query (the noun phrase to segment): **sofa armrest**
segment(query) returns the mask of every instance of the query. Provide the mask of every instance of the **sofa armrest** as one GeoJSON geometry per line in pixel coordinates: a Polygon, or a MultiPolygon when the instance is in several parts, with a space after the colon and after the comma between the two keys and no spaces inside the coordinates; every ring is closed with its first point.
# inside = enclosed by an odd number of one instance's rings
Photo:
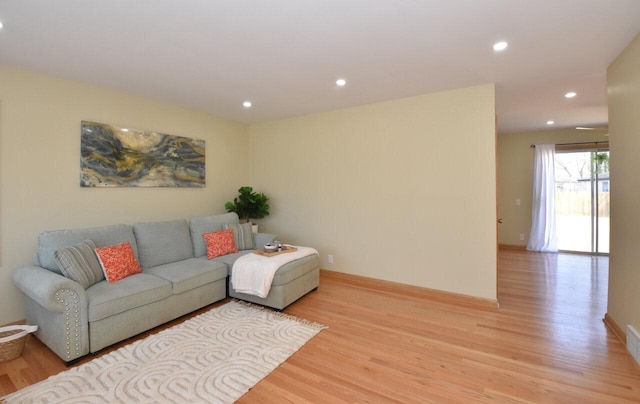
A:
{"type": "Polygon", "coordinates": [[[278,236],[274,234],[264,233],[255,233],[254,236],[255,247],[259,249],[260,248],[261,248],[266,244],[274,241],[278,236]]]}
{"type": "Polygon", "coordinates": [[[15,286],[32,300],[36,302],[48,311],[63,313],[65,306],[57,297],[60,291],[67,290],[72,292],[79,298],[80,302],[79,307],[87,307],[87,299],[85,290],[80,284],[70,279],[46,269],[32,265],[15,268],[12,273],[12,278],[15,286]]]}
{"type": "Polygon", "coordinates": [[[35,334],[39,339],[68,364],[78,358],[89,353],[88,297],[86,292],[80,284],[61,275],[38,266],[31,265],[15,268],[12,273],[12,278],[15,286],[26,295],[25,301],[26,319],[28,324],[38,325],[38,330],[35,334]]]}

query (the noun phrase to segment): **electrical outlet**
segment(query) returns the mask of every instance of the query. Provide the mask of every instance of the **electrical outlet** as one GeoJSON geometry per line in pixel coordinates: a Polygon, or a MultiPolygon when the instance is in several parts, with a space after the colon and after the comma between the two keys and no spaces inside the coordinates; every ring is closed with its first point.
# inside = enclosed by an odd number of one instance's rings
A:
{"type": "Polygon", "coordinates": [[[334,263],[334,259],[332,254],[329,254],[328,257],[328,262],[329,264],[333,264],[334,263]]]}
{"type": "Polygon", "coordinates": [[[521,201],[520,199],[516,199],[515,202],[516,206],[520,206],[521,205],[521,201]]]}
{"type": "Polygon", "coordinates": [[[524,241],[525,239],[525,238],[524,234],[520,234],[519,237],[520,241],[524,241]]]}

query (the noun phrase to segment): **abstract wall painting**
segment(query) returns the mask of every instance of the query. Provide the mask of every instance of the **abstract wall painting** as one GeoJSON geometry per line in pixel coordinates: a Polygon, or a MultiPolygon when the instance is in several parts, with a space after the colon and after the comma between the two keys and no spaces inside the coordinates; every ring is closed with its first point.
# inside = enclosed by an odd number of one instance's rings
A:
{"type": "Polygon", "coordinates": [[[81,187],[196,187],[201,188],[205,186],[205,141],[201,140],[92,122],[81,121],[81,187]]]}

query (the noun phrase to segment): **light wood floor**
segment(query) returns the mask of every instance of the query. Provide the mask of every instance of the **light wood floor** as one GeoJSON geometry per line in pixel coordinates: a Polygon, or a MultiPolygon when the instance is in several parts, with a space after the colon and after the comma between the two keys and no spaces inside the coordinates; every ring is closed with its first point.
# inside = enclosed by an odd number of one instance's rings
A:
{"type": "MultiPolygon", "coordinates": [[[[540,254],[521,251],[500,250],[499,255],[498,288],[499,309],[478,308],[444,302],[422,289],[323,271],[319,289],[287,308],[285,312],[329,326],[243,397],[239,402],[327,402],[526,402],[603,403],[640,402],[640,368],[602,321],[606,308],[608,261],[606,257],[560,254],[540,254]]],[[[64,370],[62,362],[34,338],[30,338],[22,358],[0,365],[0,396],[64,370]]]]}

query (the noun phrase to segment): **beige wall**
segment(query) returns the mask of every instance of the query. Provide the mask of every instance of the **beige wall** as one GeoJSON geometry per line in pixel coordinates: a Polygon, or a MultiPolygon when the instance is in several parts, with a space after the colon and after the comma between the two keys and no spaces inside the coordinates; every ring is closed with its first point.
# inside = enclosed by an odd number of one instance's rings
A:
{"type": "Polygon", "coordinates": [[[7,67],[0,67],[0,325],[24,318],[22,295],[12,285],[10,273],[15,266],[32,262],[38,233],[47,230],[173,219],[224,212],[224,202],[233,198],[239,186],[249,182],[248,153],[248,138],[245,126],[204,114],[110,90],[7,67]],[[206,140],[206,188],[115,188],[109,189],[79,188],[80,147],[80,120],[117,124],[206,140]]]}
{"type": "Polygon", "coordinates": [[[640,167],[639,163],[640,149],[640,36],[639,34],[614,62],[609,66],[608,75],[610,146],[611,159],[610,170],[612,180],[611,195],[611,240],[608,314],[625,331],[628,323],[640,330],[640,167]]]}
{"type": "Polygon", "coordinates": [[[324,268],[491,299],[496,299],[495,210],[495,157],[494,86],[487,85],[375,104],[248,127],[198,112],[116,91],[0,65],[0,325],[25,318],[22,297],[9,278],[13,267],[32,262],[38,234],[46,230],[172,219],[224,212],[223,203],[233,198],[239,185],[250,184],[272,197],[272,215],[261,221],[264,230],[281,233],[283,241],[312,245],[320,249],[324,268]],[[207,185],[205,189],[156,188],[127,188],[95,189],[79,187],[80,120],[93,120],[207,140],[207,185]],[[334,254],[335,264],[327,263],[327,254],[334,254]]]}
{"type": "Polygon", "coordinates": [[[253,186],[271,196],[272,214],[262,221],[264,228],[280,234],[283,241],[310,245],[319,249],[323,268],[496,300],[496,184],[495,161],[495,105],[493,85],[484,85],[249,126],[253,186]],[[327,255],[333,254],[334,264],[328,264],[327,255]]]}
{"type": "Polygon", "coordinates": [[[551,130],[501,134],[498,135],[498,149],[497,153],[498,169],[498,217],[504,221],[499,227],[499,243],[514,246],[526,246],[528,241],[531,228],[532,192],[533,182],[533,160],[534,150],[529,145],[534,144],[552,144],[596,141],[601,142],[608,141],[607,131],[584,131],[573,129],[551,130]],[[524,234],[525,240],[521,242],[519,238],[520,234],[524,234]],[[515,199],[520,199],[521,204],[517,207],[515,199]]]}

